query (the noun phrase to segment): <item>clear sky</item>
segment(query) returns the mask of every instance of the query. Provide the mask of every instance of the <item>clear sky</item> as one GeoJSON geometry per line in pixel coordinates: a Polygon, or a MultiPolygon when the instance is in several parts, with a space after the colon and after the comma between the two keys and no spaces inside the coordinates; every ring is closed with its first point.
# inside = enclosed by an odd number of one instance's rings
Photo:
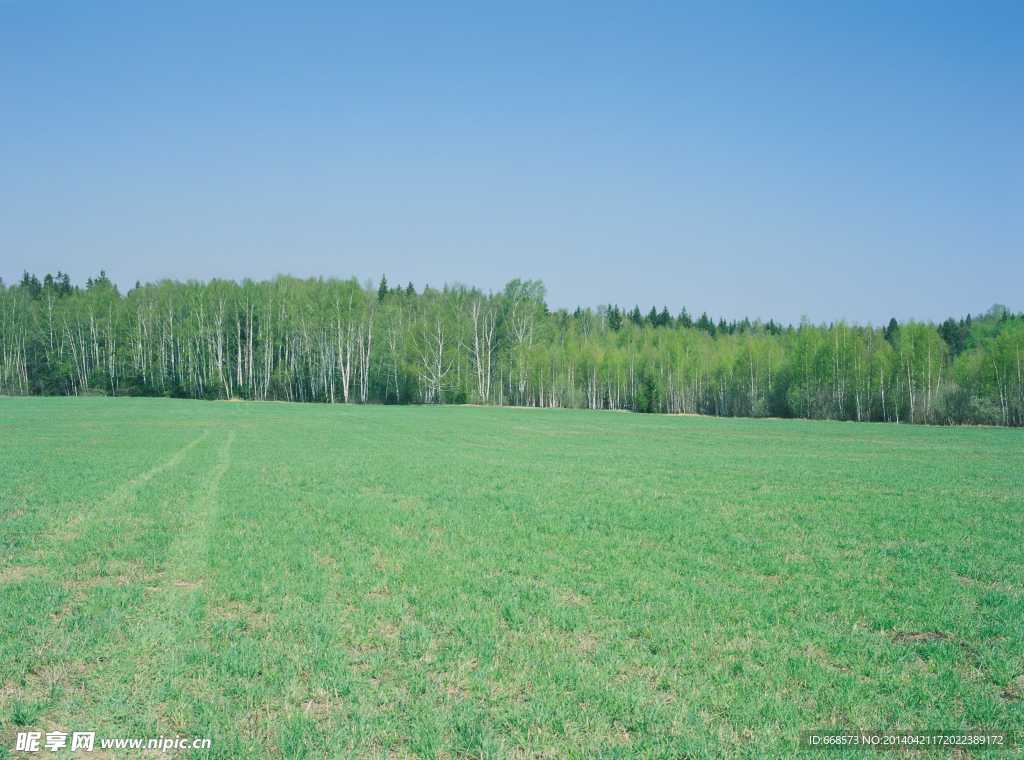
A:
{"type": "Polygon", "coordinates": [[[438,286],[456,281],[496,291],[514,277],[544,280],[551,308],[618,303],[737,318],[885,323],[892,316],[936,321],[984,311],[996,302],[1024,311],[1024,3],[889,0],[846,2],[302,2],[0,0],[0,275],[8,285],[26,269],[40,276],[63,269],[79,285],[102,269],[125,291],[137,280],[333,276],[438,286]]]}

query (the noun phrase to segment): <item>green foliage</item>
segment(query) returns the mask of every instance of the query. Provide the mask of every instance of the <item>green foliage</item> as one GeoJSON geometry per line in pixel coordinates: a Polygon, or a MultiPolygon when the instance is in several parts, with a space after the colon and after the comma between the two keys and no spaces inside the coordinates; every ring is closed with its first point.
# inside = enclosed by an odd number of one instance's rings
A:
{"type": "Polygon", "coordinates": [[[962,319],[958,325],[957,321],[950,317],[938,327],[938,332],[948,346],[951,356],[955,357],[960,355],[966,349],[969,332],[969,327],[965,325],[962,319]]]}
{"type": "Polygon", "coordinates": [[[894,345],[900,331],[900,327],[895,318],[896,317],[892,317],[885,330],[885,340],[891,344],[889,345],[894,345]]]}
{"type": "Polygon", "coordinates": [[[658,386],[657,381],[653,375],[649,374],[645,374],[640,384],[636,399],[635,406],[636,411],[646,413],[656,413],[660,408],[658,386]]]}
{"type": "Polygon", "coordinates": [[[617,305],[610,308],[608,317],[609,321],[609,327],[614,332],[618,332],[622,326],[622,314],[617,305]]]}
{"type": "Polygon", "coordinates": [[[542,282],[514,279],[499,293],[489,295],[456,283],[416,293],[413,287],[390,289],[384,276],[374,290],[354,280],[277,278],[266,282],[159,282],[133,288],[123,297],[104,272],[77,290],[63,272],[40,280],[26,272],[18,285],[0,289],[0,392],[17,395],[113,395],[351,403],[455,403],[624,409],[632,411],[948,424],[1024,425],[1024,377],[1020,373],[1024,318],[997,304],[980,316],[937,325],[891,320],[885,330],[837,323],[817,326],[804,319],[797,329],[748,319],[713,321],[705,311],[695,322],[684,308],[674,321],[665,306],[644,316],[638,306],[625,313],[617,306],[549,312],[542,282]]]}
{"type": "Polygon", "coordinates": [[[37,298],[42,290],[42,285],[38,279],[34,274],[30,275],[27,270],[25,270],[19,286],[26,291],[32,298],[37,298]]]}

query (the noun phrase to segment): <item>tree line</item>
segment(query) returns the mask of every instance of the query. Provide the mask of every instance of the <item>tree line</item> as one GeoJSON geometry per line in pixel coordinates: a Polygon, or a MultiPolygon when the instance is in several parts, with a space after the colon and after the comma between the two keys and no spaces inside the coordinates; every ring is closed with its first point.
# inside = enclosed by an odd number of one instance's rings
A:
{"type": "Polygon", "coordinates": [[[21,281],[7,287],[0,279],[0,392],[8,394],[69,395],[95,394],[348,403],[422,404],[454,403],[607,409],[745,417],[779,417],[940,424],[1024,425],[1024,317],[998,304],[982,315],[933,323],[891,320],[885,328],[847,324],[813,325],[805,319],[796,327],[756,321],[731,321],[652,308],[648,314],[615,306],[549,311],[542,282],[513,280],[498,294],[457,284],[436,288],[390,287],[383,276],[377,288],[350,280],[279,277],[268,281],[166,281],[135,286],[123,295],[104,273],[78,288],[64,272],[39,278],[26,272],[21,281]]]}

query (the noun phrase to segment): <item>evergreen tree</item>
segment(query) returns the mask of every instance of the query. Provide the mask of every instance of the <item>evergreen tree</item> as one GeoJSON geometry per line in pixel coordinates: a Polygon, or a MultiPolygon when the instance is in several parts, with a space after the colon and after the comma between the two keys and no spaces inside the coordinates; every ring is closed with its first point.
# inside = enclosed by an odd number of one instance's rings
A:
{"type": "Polygon", "coordinates": [[[900,327],[894,316],[890,321],[884,333],[885,340],[894,346],[896,338],[898,335],[900,327]]]}
{"type": "Polygon", "coordinates": [[[91,291],[96,290],[101,292],[116,291],[117,289],[113,282],[109,279],[105,273],[105,270],[101,270],[99,275],[96,279],[90,278],[87,281],[87,291],[91,291]]]}
{"type": "Polygon", "coordinates": [[[613,332],[617,332],[621,329],[622,323],[622,314],[618,306],[616,305],[611,307],[608,313],[608,319],[609,327],[613,332]]]}
{"type": "Polygon", "coordinates": [[[943,339],[949,348],[950,354],[954,358],[960,355],[965,350],[969,330],[962,321],[958,325],[957,321],[950,317],[938,327],[939,334],[943,339]]]}
{"type": "Polygon", "coordinates": [[[698,329],[706,332],[714,338],[715,333],[715,327],[713,322],[708,316],[704,311],[695,324],[698,329]]]}
{"type": "Polygon", "coordinates": [[[378,289],[377,294],[379,303],[383,301],[388,292],[386,276],[382,274],[381,280],[378,289]]]}
{"type": "Polygon", "coordinates": [[[70,277],[69,275],[58,270],[57,274],[53,279],[53,285],[59,296],[70,296],[74,289],[70,282],[70,277]]]}
{"type": "Polygon", "coordinates": [[[42,290],[42,285],[36,275],[32,274],[30,275],[25,269],[20,285],[22,288],[26,289],[32,298],[37,298],[42,290]]]}

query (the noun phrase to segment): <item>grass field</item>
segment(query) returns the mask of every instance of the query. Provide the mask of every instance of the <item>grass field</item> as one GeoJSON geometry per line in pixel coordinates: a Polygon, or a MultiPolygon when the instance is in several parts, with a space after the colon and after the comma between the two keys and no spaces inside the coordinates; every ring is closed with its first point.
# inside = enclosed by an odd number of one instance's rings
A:
{"type": "MultiPolygon", "coordinates": [[[[797,755],[800,732],[822,728],[1024,730],[1024,435],[1021,431],[458,407],[365,407],[114,399],[0,399],[0,758],[71,756],[15,752],[17,731],[95,731],[98,737],[208,736],[213,746],[184,756],[318,758],[353,757],[775,758],[797,755]]],[[[161,756],[125,750],[123,757],[161,756]]]]}

